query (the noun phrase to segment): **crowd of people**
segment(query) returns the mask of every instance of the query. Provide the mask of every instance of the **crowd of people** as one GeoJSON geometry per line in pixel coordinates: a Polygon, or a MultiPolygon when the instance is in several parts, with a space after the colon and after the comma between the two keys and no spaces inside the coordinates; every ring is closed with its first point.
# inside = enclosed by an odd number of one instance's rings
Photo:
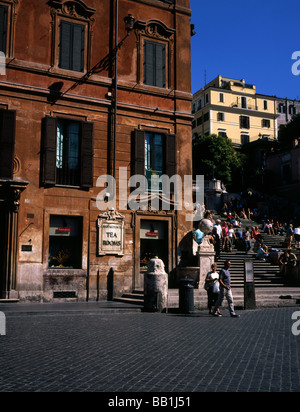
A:
{"type": "MultiPolygon", "coordinates": [[[[274,263],[274,259],[280,267],[280,272],[284,275],[285,267],[294,267],[298,265],[298,258],[291,248],[300,249],[300,225],[291,222],[287,223],[277,218],[269,217],[267,215],[261,216],[257,208],[250,209],[237,200],[228,204],[224,203],[220,212],[222,219],[215,219],[214,212],[202,208],[202,218],[208,219],[212,222],[213,226],[212,232],[208,234],[210,241],[214,246],[216,262],[220,257],[221,251],[226,252],[232,252],[234,247],[240,251],[244,251],[246,255],[251,251],[255,255],[256,259],[274,263]],[[261,232],[274,236],[283,237],[278,244],[282,243],[282,247],[285,251],[268,247],[264,242],[264,238],[261,232]],[[253,223],[250,228],[250,223],[253,223]]],[[[230,313],[235,315],[233,305],[232,295],[230,292],[230,287],[224,283],[224,279],[227,279],[229,267],[222,269],[219,274],[217,264],[218,263],[214,263],[206,279],[205,286],[208,296],[208,303],[209,313],[216,316],[221,316],[220,307],[225,296],[228,302],[230,313]]],[[[198,228],[193,235],[195,240],[200,246],[203,241],[204,234],[198,228]]],[[[226,261],[225,266],[229,263],[226,261]]]]}
{"type": "MultiPolygon", "coordinates": [[[[214,220],[214,211],[205,210],[203,213],[203,218],[211,220],[213,224],[213,229],[209,236],[210,241],[214,246],[216,261],[220,258],[221,251],[226,252],[232,252],[234,247],[240,251],[244,251],[246,255],[250,252],[254,253],[257,259],[273,263],[276,261],[282,268],[282,264],[279,258],[284,255],[279,249],[269,248],[264,242],[261,231],[270,235],[277,236],[283,236],[282,248],[288,250],[290,258],[289,265],[291,265],[291,260],[297,261],[297,257],[291,252],[292,248],[300,249],[300,225],[288,224],[265,216],[260,223],[252,227],[243,225],[243,220],[252,220],[257,213],[256,209],[252,210],[248,208],[246,209],[237,203],[237,207],[240,212],[239,215],[235,209],[224,204],[221,212],[223,222],[219,219],[214,220]]],[[[202,243],[204,234],[199,229],[195,231],[194,238],[199,245],[202,243]]]]}

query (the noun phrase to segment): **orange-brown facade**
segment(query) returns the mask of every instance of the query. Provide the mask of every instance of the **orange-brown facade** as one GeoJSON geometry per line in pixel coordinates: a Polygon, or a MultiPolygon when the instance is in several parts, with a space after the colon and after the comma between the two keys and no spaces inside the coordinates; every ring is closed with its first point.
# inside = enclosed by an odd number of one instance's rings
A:
{"type": "MultiPolygon", "coordinates": [[[[11,299],[51,301],[55,298],[104,299],[143,287],[143,271],[150,255],[156,254],[163,259],[171,279],[178,262],[178,246],[193,224],[186,220],[186,210],[152,210],[148,203],[138,210],[120,210],[119,198],[119,167],[128,171],[127,177],[146,169],[151,174],[155,168],[164,173],[174,172],[181,176],[192,175],[190,53],[190,0],[165,1],[155,0],[49,0],[0,0],[2,48],[6,56],[5,73],[0,76],[0,125],[1,129],[0,154],[0,227],[2,238],[0,242],[0,299],[11,299]],[[96,199],[111,200],[99,194],[108,190],[99,178],[105,175],[115,176],[117,184],[116,215],[122,215],[124,224],[124,253],[99,253],[99,216],[107,211],[98,209],[96,199]],[[135,19],[133,29],[127,33],[123,18],[130,15],[135,19]],[[148,155],[157,166],[144,164],[148,155]],[[162,142],[160,152],[157,148],[158,140],[162,142]]],[[[106,236],[119,236],[108,228],[106,236]]],[[[126,190],[129,196],[130,190],[124,178],[126,190]]]]}

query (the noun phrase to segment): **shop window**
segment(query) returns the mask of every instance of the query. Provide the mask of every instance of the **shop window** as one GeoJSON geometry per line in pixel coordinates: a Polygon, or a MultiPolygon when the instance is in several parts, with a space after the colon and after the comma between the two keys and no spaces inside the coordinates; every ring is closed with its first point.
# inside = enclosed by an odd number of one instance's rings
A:
{"type": "Polygon", "coordinates": [[[52,215],[50,218],[49,241],[49,268],[56,269],[82,269],[82,217],[58,216],[52,215]]]}
{"type": "Polygon", "coordinates": [[[153,220],[142,220],[140,230],[140,270],[147,270],[150,260],[156,256],[163,260],[165,266],[167,272],[168,270],[168,222],[161,222],[153,220]]]}
{"type": "Polygon", "coordinates": [[[93,187],[93,123],[52,117],[47,117],[43,119],[43,137],[42,160],[42,183],[45,185],[59,185],[86,188],[93,187]]]}

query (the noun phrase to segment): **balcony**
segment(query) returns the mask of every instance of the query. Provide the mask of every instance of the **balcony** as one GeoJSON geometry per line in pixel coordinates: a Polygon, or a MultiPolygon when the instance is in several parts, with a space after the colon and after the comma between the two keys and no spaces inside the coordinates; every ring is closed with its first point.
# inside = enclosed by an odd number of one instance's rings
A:
{"type": "Polygon", "coordinates": [[[236,103],[232,103],[230,107],[235,108],[243,109],[247,110],[251,110],[256,111],[258,110],[258,107],[255,105],[247,104],[247,107],[244,107],[239,103],[240,104],[236,103]]]}

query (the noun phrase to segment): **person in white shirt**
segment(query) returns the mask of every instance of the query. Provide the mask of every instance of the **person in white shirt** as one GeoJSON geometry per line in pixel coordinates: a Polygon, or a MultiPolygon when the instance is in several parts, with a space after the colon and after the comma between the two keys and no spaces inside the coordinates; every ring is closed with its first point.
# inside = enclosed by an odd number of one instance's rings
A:
{"type": "Polygon", "coordinates": [[[221,239],[222,232],[222,228],[220,223],[222,222],[219,220],[217,220],[216,223],[215,228],[216,226],[217,233],[220,239],[221,239]]]}
{"type": "Polygon", "coordinates": [[[300,225],[299,225],[295,227],[294,232],[295,243],[295,247],[298,248],[300,247],[300,225]]]}
{"type": "MultiPolygon", "coordinates": [[[[212,310],[216,303],[219,295],[220,290],[219,289],[219,274],[217,271],[217,264],[212,264],[211,268],[212,270],[207,275],[205,282],[205,288],[207,292],[208,296],[208,304],[209,314],[212,314],[212,310]]],[[[219,315],[221,315],[222,314],[218,311],[219,315]]]]}
{"type": "Polygon", "coordinates": [[[232,252],[232,248],[234,244],[234,240],[236,240],[236,237],[235,232],[232,225],[230,223],[229,228],[229,238],[230,252],[232,252]]]}

